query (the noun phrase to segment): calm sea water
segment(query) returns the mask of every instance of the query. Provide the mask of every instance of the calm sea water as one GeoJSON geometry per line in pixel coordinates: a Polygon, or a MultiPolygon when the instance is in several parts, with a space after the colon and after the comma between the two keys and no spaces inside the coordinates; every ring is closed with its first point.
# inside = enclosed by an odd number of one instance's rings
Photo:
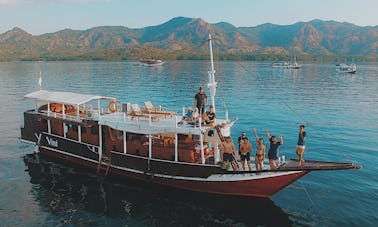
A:
{"type": "Polygon", "coordinates": [[[304,159],[356,162],[364,167],[360,170],[313,172],[268,199],[229,198],[157,189],[125,181],[116,181],[97,176],[93,173],[41,158],[38,163],[25,155],[33,153],[34,148],[19,141],[20,129],[24,110],[33,107],[33,103],[23,100],[24,95],[38,89],[37,81],[41,70],[44,89],[113,96],[124,102],[136,102],[142,105],[144,101],[150,100],[155,104],[179,111],[185,106],[193,106],[193,98],[199,86],[205,86],[207,79],[208,61],[175,61],[158,68],[141,67],[129,62],[22,62],[0,63],[0,130],[0,226],[39,226],[73,225],[84,226],[251,226],[257,225],[274,226],[375,226],[378,222],[378,160],[377,156],[378,130],[378,64],[359,64],[356,75],[337,74],[333,64],[305,64],[301,70],[272,69],[268,63],[245,62],[216,62],[218,87],[217,94],[217,115],[223,117],[227,108],[231,119],[239,118],[232,132],[234,139],[244,130],[251,138],[253,127],[262,135],[267,127],[273,135],[283,134],[285,142],[280,153],[288,158],[293,157],[299,124],[305,123],[309,140],[304,159]]]}

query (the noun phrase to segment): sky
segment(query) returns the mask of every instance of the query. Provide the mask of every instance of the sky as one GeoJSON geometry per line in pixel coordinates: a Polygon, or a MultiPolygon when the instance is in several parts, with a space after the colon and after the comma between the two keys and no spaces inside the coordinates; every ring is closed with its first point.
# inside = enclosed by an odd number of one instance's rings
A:
{"type": "Polygon", "coordinates": [[[335,0],[208,0],[79,0],[0,0],[0,34],[8,31],[15,27],[19,27],[29,33],[35,35],[50,33],[65,29],[84,30],[100,26],[123,26],[131,28],[140,28],[162,24],[175,17],[181,16],[193,18],[201,18],[210,23],[227,22],[237,27],[253,27],[261,24],[268,23],[283,25],[289,25],[298,22],[306,22],[314,19],[329,20],[352,23],[361,26],[378,26],[378,0],[361,0],[357,1],[335,0]]]}

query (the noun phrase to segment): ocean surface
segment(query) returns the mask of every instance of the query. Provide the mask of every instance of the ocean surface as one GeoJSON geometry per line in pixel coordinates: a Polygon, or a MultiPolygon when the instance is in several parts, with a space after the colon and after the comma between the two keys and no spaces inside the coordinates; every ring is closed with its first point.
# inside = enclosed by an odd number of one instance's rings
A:
{"type": "Polygon", "coordinates": [[[262,137],[267,127],[273,135],[283,134],[285,143],[280,152],[288,158],[295,158],[295,147],[299,124],[305,124],[308,138],[304,159],[351,162],[363,165],[361,170],[324,171],[312,172],[276,194],[270,199],[238,198],[206,195],[153,188],[126,180],[117,181],[98,176],[92,172],[33,155],[34,147],[19,141],[20,129],[23,123],[23,111],[34,107],[33,102],[22,97],[26,94],[39,89],[38,80],[41,71],[42,77],[42,89],[57,91],[67,91],[116,97],[119,101],[143,104],[147,100],[171,110],[182,111],[183,106],[192,106],[194,96],[200,86],[206,87],[209,65],[208,61],[171,61],[160,67],[143,67],[131,62],[0,62],[0,181],[0,226],[257,226],[378,226],[378,63],[359,63],[357,73],[353,75],[336,73],[334,64],[304,64],[300,70],[290,70],[271,68],[270,63],[221,61],[215,63],[218,85],[216,105],[218,117],[224,117],[227,108],[230,119],[238,119],[232,131],[234,141],[243,130],[250,138],[254,127],[262,137]]]}

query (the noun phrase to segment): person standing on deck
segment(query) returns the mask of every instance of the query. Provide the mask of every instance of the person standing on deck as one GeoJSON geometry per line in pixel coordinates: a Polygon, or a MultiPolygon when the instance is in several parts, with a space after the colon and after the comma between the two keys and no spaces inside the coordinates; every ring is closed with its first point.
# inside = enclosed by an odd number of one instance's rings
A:
{"type": "Polygon", "coordinates": [[[241,155],[240,146],[240,141],[246,139],[248,140],[248,137],[247,137],[245,132],[242,132],[240,136],[238,138],[239,151],[238,149],[239,153],[239,155],[241,155]]]}
{"type": "Polygon", "coordinates": [[[250,162],[250,153],[252,149],[252,145],[249,141],[248,139],[244,139],[240,140],[239,144],[241,156],[241,162],[243,171],[245,170],[245,166],[244,168],[245,163],[247,164],[249,171],[253,171],[252,170],[250,162]]]}
{"type": "Polygon", "coordinates": [[[264,166],[264,162],[266,147],[264,143],[264,142],[263,138],[259,138],[257,133],[256,128],[253,128],[256,141],[256,150],[255,161],[256,171],[262,170],[264,166]]]}
{"type": "Polygon", "coordinates": [[[205,107],[207,104],[207,96],[204,92],[202,87],[200,87],[198,92],[195,96],[194,103],[194,107],[197,107],[199,111],[200,115],[203,115],[201,114],[205,113],[205,107]]]}
{"type": "Polygon", "coordinates": [[[299,163],[298,161],[298,166],[302,166],[304,164],[305,160],[303,158],[303,153],[305,150],[306,136],[305,127],[304,125],[300,125],[299,129],[299,133],[298,138],[296,149],[296,154],[298,155],[299,163]]]}
{"type": "Polygon", "coordinates": [[[279,135],[280,141],[277,141],[277,139],[275,136],[271,136],[270,133],[269,129],[266,129],[266,132],[267,138],[270,142],[270,148],[269,146],[268,156],[271,170],[275,170],[276,168],[276,162],[274,162],[278,159],[279,153],[279,149],[282,144],[283,146],[283,138],[281,134],[279,135]]]}

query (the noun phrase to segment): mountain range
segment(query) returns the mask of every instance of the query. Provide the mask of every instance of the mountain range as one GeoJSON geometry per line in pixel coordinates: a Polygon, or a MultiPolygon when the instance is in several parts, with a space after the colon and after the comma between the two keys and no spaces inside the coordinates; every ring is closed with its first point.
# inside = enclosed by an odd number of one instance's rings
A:
{"type": "Polygon", "coordinates": [[[176,17],[160,25],[134,29],[121,26],[107,26],[97,27],[86,30],[74,30],[68,29],[40,35],[32,35],[16,27],[0,35],[0,61],[29,60],[73,60],[77,59],[96,60],[123,60],[138,59],[142,57],[149,57],[175,59],[200,56],[208,52],[207,46],[205,45],[209,33],[213,38],[214,51],[220,55],[230,56],[235,55],[277,55],[288,56],[292,55],[303,56],[309,55],[334,56],[372,56],[376,58],[378,54],[378,26],[367,26],[363,27],[344,22],[314,20],[307,22],[300,22],[290,25],[277,25],[268,23],[253,27],[236,27],[231,24],[224,22],[212,24],[207,22],[200,18],[176,17]]]}

